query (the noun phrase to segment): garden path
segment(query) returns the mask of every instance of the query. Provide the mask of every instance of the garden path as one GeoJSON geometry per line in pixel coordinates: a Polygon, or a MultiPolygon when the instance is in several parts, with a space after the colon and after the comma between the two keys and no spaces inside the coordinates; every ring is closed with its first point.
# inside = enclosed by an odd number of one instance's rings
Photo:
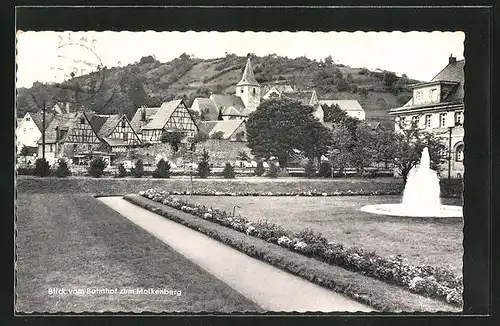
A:
{"type": "MultiPolygon", "coordinates": [[[[143,228],[180,253],[228,285],[265,309],[271,311],[295,311],[299,312],[314,311],[328,312],[337,311],[375,311],[371,307],[364,305],[336,292],[321,287],[301,278],[288,273],[244,254],[205,235],[133,204],[120,197],[100,197],[99,200],[106,204],[137,225],[143,228]]],[[[172,209],[172,213],[177,213],[176,209],[172,209]]]]}

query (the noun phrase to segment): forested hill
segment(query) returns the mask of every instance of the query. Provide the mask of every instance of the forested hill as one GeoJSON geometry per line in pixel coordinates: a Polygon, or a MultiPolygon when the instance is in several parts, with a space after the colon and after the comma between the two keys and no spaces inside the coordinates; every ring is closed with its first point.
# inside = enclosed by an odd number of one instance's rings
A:
{"type": "MultiPolygon", "coordinates": [[[[76,104],[103,114],[124,113],[130,117],[140,105],[159,106],[162,102],[177,98],[184,98],[189,106],[195,97],[208,97],[210,93],[233,94],[235,89],[234,85],[240,80],[247,58],[228,53],[224,58],[210,59],[200,59],[185,54],[167,63],[158,62],[153,56],[143,57],[139,62],[122,67],[103,68],[102,71],[74,78],[61,84],[46,84],[36,83],[30,88],[18,88],[18,98],[17,115],[22,116],[27,111],[39,111],[44,98],[47,106],[51,107],[55,101],[60,102],[64,101],[75,102],[75,97],[79,98],[76,104]],[[81,89],[99,90],[90,96],[81,91],[75,96],[75,84],[81,89]]],[[[331,57],[318,61],[302,57],[292,59],[271,54],[263,57],[251,55],[255,76],[261,85],[279,80],[286,81],[299,90],[316,89],[319,99],[357,99],[367,113],[367,118],[385,118],[389,109],[403,104],[412,96],[407,85],[418,81],[396,76],[393,72],[379,70],[371,71],[361,67],[354,68],[334,63],[331,57]]]]}

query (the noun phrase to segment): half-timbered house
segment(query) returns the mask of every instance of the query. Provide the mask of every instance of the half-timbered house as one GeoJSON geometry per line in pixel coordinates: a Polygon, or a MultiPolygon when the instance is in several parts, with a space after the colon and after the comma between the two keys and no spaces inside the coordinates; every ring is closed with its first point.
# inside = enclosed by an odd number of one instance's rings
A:
{"type": "Polygon", "coordinates": [[[182,142],[190,145],[198,132],[198,128],[184,101],[182,99],[163,103],[160,107],[156,109],[156,112],[148,117],[147,113],[153,113],[153,108],[139,108],[132,120],[132,127],[140,128],[139,130],[134,129],[136,133],[140,133],[142,138],[142,142],[147,143],[159,143],[161,140],[161,135],[165,132],[181,132],[184,136],[182,142]]]}
{"type": "Polygon", "coordinates": [[[93,128],[104,144],[105,149],[112,152],[123,152],[132,147],[141,143],[139,136],[135,132],[126,116],[117,114],[113,115],[102,115],[94,114],[90,121],[93,128]]]}
{"type": "MultiPolygon", "coordinates": [[[[110,156],[102,146],[102,142],[93,128],[90,121],[93,114],[88,112],[76,112],[74,113],[64,114],[55,116],[46,129],[45,136],[45,157],[52,165],[58,158],[71,158],[74,164],[94,156],[102,156],[109,160],[110,156]]],[[[43,146],[42,143],[42,137],[38,142],[38,156],[42,157],[43,146]]]]}

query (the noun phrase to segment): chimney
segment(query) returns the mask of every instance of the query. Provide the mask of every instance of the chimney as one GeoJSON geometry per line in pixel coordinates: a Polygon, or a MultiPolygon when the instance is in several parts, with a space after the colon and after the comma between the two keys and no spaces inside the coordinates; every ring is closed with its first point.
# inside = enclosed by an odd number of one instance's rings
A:
{"type": "Polygon", "coordinates": [[[144,107],[141,107],[141,121],[146,121],[146,111],[144,107]]]}
{"type": "Polygon", "coordinates": [[[449,59],[449,64],[451,64],[456,62],[456,57],[454,57],[451,53],[449,59]]]}

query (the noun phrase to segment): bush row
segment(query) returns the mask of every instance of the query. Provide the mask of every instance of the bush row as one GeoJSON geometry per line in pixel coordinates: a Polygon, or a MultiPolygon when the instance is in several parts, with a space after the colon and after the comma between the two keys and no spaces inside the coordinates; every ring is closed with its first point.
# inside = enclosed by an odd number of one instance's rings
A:
{"type": "Polygon", "coordinates": [[[426,265],[410,265],[400,256],[386,258],[380,256],[374,252],[366,252],[359,248],[353,247],[347,247],[339,243],[329,241],[320,234],[307,229],[294,233],[276,224],[265,221],[259,221],[255,223],[241,216],[234,216],[224,211],[190,203],[172,196],[165,191],[157,189],[149,189],[138,194],[142,196],[171,207],[250,235],[255,236],[267,241],[281,246],[310,257],[356,272],[408,288],[412,292],[426,296],[443,300],[459,307],[463,304],[462,298],[463,286],[462,277],[457,277],[449,270],[426,265]]]}

